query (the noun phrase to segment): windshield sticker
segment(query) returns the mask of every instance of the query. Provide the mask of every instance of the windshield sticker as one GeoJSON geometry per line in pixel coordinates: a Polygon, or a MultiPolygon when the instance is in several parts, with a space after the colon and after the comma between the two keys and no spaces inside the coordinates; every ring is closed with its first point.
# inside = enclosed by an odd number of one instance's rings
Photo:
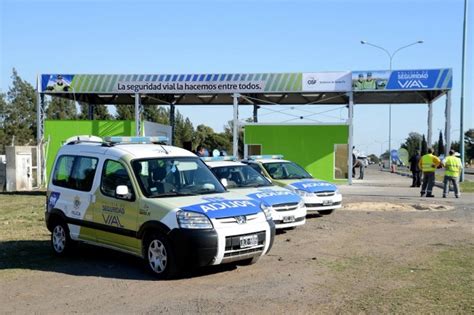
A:
{"type": "Polygon", "coordinates": [[[298,195],[288,190],[261,189],[258,189],[256,193],[249,194],[248,197],[259,200],[264,201],[268,205],[272,205],[284,203],[297,203],[302,199],[298,195]]]}
{"type": "Polygon", "coordinates": [[[186,210],[204,213],[210,218],[219,218],[236,216],[243,215],[253,214],[261,211],[258,202],[251,200],[232,200],[220,197],[216,197],[212,198],[201,198],[207,202],[198,204],[181,207],[182,210],[186,210]]]}
{"type": "Polygon", "coordinates": [[[309,192],[333,191],[334,191],[338,188],[336,186],[330,183],[323,181],[299,181],[301,182],[296,182],[289,185],[297,189],[309,192]]]}

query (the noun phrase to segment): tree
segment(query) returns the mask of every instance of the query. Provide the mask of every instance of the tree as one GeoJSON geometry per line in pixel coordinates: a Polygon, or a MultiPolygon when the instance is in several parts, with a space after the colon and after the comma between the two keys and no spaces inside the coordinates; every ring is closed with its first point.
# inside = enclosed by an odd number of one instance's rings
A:
{"type": "Polygon", "coordinates": [[[7,93],[6,102],[4,100],[2,105],[3,107],[2,122],[4,130],[3,136],[2,145],[10,144],[13,138],[15,139],[14,144],[17,145],[21,145],[32,144],[36,142],[36,96],[35,91],[32,85],[20,78],[15,68],[12,71],[12,85],[7,93]]]}
{"type": "Polygon", "coordinates": [[[0,154],[4,154],[5,150],[4,147],[6,143],[5,124],[5,112],[7,104],[6,105],[5,95],[4,93],[0,93],[0,154]]]}
{"type": "Polygon", "coordinates": [[[82,103],[81,101],[80,106],[80,113],[78,117],[79,119],[84,120],[88,120],[89,118],[89,107],[92,106],[92,112],[93,116],[92,119],[95,120],[111,120],[112,118],[111,114],[108,111],[107,105],[99,104],[94,104],[82,103]]]}
{"type": "Polygon", "coordinates": [[[401,146],[401,148],[405,148],[408,152],[410,156],[414,155],[417,150],[418,150],[419,152],[422,141],[422,135],[416,132],[410,132],[409,135],[406,140],[401,146]]]}
{"type": "Polygon", "coordinates": [[[425,155],[426,154],[427,154],[428,149],[427,144],[424,133],[422,137],[421,150],[421,156],[425,155]]]}
{"type": "Polygon", "coordinates": [[[134,105],[128,105],[124,104],[126,105],[115,105],[116,109],[117,115],[116,113],[115,119],[120,120],[134,120],[135,118],[135,112],[134,105]]]}
{"type": "Polygon", "coordinates": [[[77,118],[77,111],[76,106],[74,101],[62,98],[57,97],[53,97],[50,103],[48,103],[46,111],[46,119],[65,120],[73,120],[77,118]]]}
{"type": "Polygon", "coordinates": [[[371,154],[367,157],[371,159],[370,160],[377,164],[379,163],[379,159],[375,154],[371,154]]]}
{"type": "Polygon", "coordinates": [[[437,143],[437,152],[438,156],[445,155],[445,151],[443,137],[442,131],[440,131],[439,135],[439,139],[437,143]]]}

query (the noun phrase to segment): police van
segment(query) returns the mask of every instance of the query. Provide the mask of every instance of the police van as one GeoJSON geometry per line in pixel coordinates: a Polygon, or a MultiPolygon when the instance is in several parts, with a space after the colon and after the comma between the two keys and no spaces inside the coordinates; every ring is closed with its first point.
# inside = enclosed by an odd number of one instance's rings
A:
{"type": "Polygon", "coordinates": [[[275,230],[270,211],[264,205],[251,198],[228,192],[200,158],[187,150],[161,144],[164,139],[157,137],[109,137],[102,139],[97,137],[79,136],[68,140],[60,149],[56,157],[48,187],[45,218],[47,227],[51,233],[51,244],[55,254],[62,255],[73,249],[76,243],[84,242],[132,254],[144,258],[149,269],[160,279],[171,278],[184,268],[233,262],[244,264],[253,264],[272,247],[275,230]]]}
{"type": "Polygon", "coordinates": [[[322,215],[326,215],[331,213],[342,206],[342,196],[337,188],[337,186],[328,182],[316,179],[303,168],[295,163],[290,161],[284,160],[282,155],[260,155],[256,156],[251,156],[244,162],[269,179],[275,184],[289,189],[300,195],[303,199],[308,213],[317,212],[322,215]]]}
{"type": "Polygon", "coordinates": [[[306,207],[301,197],[297,194],[287,189],[274,185],[266,178],[249,166],[240,162],[235,161],[235,157],[206,157],[202,158],[215,174],[217,178],[221,180],[230,191],[245,195],[255,200],[271,211],[272,218],[276,228],[277,229],[291,228],[305,224],[306,220],[306,207]]]}

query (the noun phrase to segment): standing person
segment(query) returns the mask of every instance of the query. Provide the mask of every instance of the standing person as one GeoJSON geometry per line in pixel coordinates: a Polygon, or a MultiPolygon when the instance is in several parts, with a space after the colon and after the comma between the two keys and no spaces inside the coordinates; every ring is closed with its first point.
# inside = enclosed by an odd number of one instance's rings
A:
{"type": "Polygon", "coordinates": [[[437,156],[433,155],[433,149],[428,147],[428,153],[422,156],[419,162],[419,166],[423,174],[423,179],[422,188],[420,194],[422,198],[426,192],[426,197],[434,197],[432,190],[434,185],[435,179],[435,171],[438,166],[442,165],[440,160],[437,156]]]}
{"type": "Polygon", "coordinates": [[[419,151],[417,150],[416,150],[414,155],[409,159],[410,166],[410,170],[412,173],[412,185],[409,187],[420,187],[421,185],[421,173],[419,165],[420,157],[419,151]]]}
{"type": "Polygon", "coordinates": [[[366,76],[366,79],[363,85],[364,90],[375,90],[376,88],[376,82],[372,77],[372,73],[370,72],[368,72],[366,76]]]}
{"type": "Polygon", "coordinates": [[[449,155],[445,160],[444,164],[445,170],[445,174],[443,182],[444,185],[443,190],[443,198],[446,198],[449,193],[449,183],[451,182],[453,186],[456,199],[459,198],[460,194],[459,187],[459,175],[462,168],[462,164],[459,158],[455,157],[455,151],[450,149],[449,155]]]}
{"type": "Polygon", "coordinates": [[[360,166],[359,165],[359,161],[358,161],[355,149],[355,146],[353,146],[352,151],[352,163],[353,161],[352,170],[352,178],[355,178],[356,172],[356,167],[360,166]]]}

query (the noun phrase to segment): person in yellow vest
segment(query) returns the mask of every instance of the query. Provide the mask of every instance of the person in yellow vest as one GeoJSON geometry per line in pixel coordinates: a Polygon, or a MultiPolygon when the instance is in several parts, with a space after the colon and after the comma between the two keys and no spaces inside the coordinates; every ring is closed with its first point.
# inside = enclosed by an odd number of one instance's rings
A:
{"type": "Polygon", "coordinates": [[[444,160],[445,174],[443,184],[444,184],[443,191],[443,198],[446,198],[449,192],[449,183],[451,182],[453,186],[454,190],[455,197],[458,198],[460,197],[459,185],[458,183],[459,179],[459,175],[462,168],[462,164],[460,159],[455,156],[455,151],[450,149],[449,156],[444,160]]]}
{"type": "Polygon", "coordinates": [[[423,179],[422,188],[420,194],[422,198],[426,192],[426,197],[434,197],[432,190],[434,185],[435,179],[435,171],[438,166],[442,165],[441,161],[437,156],[433,155],[433,149],[428,147],[428,153],[422,156],[419,162],[419,166],[423,174],[423,179]]]}

